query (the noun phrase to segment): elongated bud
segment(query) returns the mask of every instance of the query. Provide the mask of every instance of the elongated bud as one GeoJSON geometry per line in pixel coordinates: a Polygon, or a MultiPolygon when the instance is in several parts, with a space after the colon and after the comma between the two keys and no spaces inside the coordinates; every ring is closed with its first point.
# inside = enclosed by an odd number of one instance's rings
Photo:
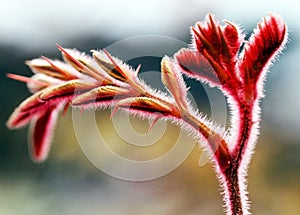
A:
{"type": "Polygon", "coordinates": [[[128,108],[138,110],[142,112],[152,113],[156,113],[156,112],[166,115],[170,114],[175,115],[175,110],[171,107],[166,104],[162,103],[164,102],[153,98],[143,97],[131,97],[133,98],[129,98],[123,99],[118,102],[116,107],[118,108],[119,107],[128,108]]]}
{"type": "Polygon", "coordinates": [[[42,74],[55,78],[62,80],[69,80],[77,78],[80,76],[80,73],[69,65],[63,62],[56,60],[51,60],[45,57],[40,58],[26,61],[25,63],[30,67],[33,72],[42,74]]]}
{"type": "Polygon", "coordinates": [[[45,160],[48,156],[51,143],[54,129],[57,120],[58,112],[57,108],[53,108],[55,109],[50,109],[48,110],[43,114],[35,118],[31,123],[31,128],[29,133],[30,145],[32,159],[37,162],[41,162],[45,160]]]}
{"type": "Polygon", "coordinates": [[[21,127],[25,125],[32,119],[33,115],[33,114],[30,113],[30,109],[34,107],[38,106],[42,103],[46,103],[39,98],[40,94],[39,92],[29,97],[20,104],[14,111],[10,116],[7,122],[7,126],[11,129],[15,129],[21,127]]]}
{"type": "Polygon", "coordinates": [[[121,99],[120,98],[120,96],[124,97],[129,96],[131,91],[127,89],[115,86],[101,86],[90,91],[82,94],[78,96],[74,99],[72,101],[72,105],[75,106],[88,103],[95,102],[99,103],[100,102],[106,102],[104,103],[110,102],[114,102],[113,100],[121,99]]]}
{"type": "Polygon", "coordinates": [[[97,64],[106,72],[111,76],[114,78],[123,82],[125,82],[130,79],[135,79],[136,77],[136,73],[130,68],[121,61],[116,58],[112,57],[106,50],[104,51],[93,51],[93,56],[97,64]]]}
{"type": "Polygon", "coordinates": [[[191,78],[194,78],[205,83],[207,83],[212,87],[221,87],[220,79],[219,79],[217,74],[214,69],[210,64],[208,60],[198,51],[183,48],[175,54],[175,57],[181,69],[184,74],[191,78]]]}
{"type": "Polygon", "coordinates": [[[58,45],[57,45],[59,50],[61,51],[64,61],[68,63],[74,68],[78,71],[87,75],[93,78],[99,82],[102,83],[106,83],[110,84],[112,82],[101,70],[97,69],[97,64],[95,63],[94,62],[92,58],[80,52],[75,49],[66,49],[58,45]]]}
{"type": "Polygon", "coordinates": [[[144,93],[146,91],[143,87],[143,85],[137,76],[138,73],[140,69],[140,65],[135,71],[131,67],[124,63],[120,60],[112,56],[106,50],[100,51],[98,51],[92,50],[94,59],[99,66],[111,77],[121,82],[129,84],[135,90],[140,93],[144,93]]]}
{"type": "Polygon", "coordinates": [[[174,97],[175,100],[178,106],[181,110],[187,110],[187,99],[186,101],[187,95],[187,89],[181,74],[177,68],[175,68],[174,63],[169,57],[165,56],[162,60],[161,65],[161,69],[162,81],[167,88],[174,97]]]}
{"type": "Polygon", "coordinates": [[[243,80],[244,92],[244,99],[248,102],[253,102],[257,96],[262,96],[263,82],[258,80],[263,80],[268,70],[271,63],[281,51],[285,45],[287,41],[287,27],[281,17],[271,14],[265,18],[264,18],[262,22],[258,23],[257,27],[251,36],[249,42],[245,46],[244,51],[241,56],[241,60],[239,64],[240,74],[243,80]]]}
{"type": "Polygon", "coordinates": [[[97,64],[108,74],[114,78],[123,82],[125,82],[128,78],[128,73],[124,72],[119,66],[114,64],[103,51],[93,51],[93,56],[97,64]]]}
{"type": "Polygon", "coordinates": [[[69,95],[71,95],[75,93],[81,93],[88,90],[89,90],[96,86],[95,85],[86,83],[84,81],[80,80],[72,80],[56,86],[53,86],[46,88],[41,94],[39,99],[46,100],[56,97],[56,98],[59,97],[69,95]]]}

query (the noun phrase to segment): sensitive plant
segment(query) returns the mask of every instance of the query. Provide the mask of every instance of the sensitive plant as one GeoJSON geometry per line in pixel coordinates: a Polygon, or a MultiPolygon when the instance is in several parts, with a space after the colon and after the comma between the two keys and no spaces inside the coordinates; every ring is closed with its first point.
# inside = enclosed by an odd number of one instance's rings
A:
{"type": "Polygon", "coordinates": [[[263,95],[263,84],[269,67],[283,48],[287,41],[287,27],[282,18],[271,13],[259,23],[247,42],[245,36],[238,26],[228,21],[220,23],[211,15],[207,16],[205,21],[197,23],[191,28],[192,40],[190,47],[181,49],[171,57],[166,56],[161,59],[161,79],[169,93],[162,92],[147,85],[138,75],[140,66],[135,69],[115,57],[111,56],[106,50],[92,50],[92,57],[73,49],[67,49],[57,45],[62,54],[64,61],[54,60],[43,57],[25,62],[35,73],[31,78],[9,73],[8,77],[27,83],[28,88],[33,94],[19,105],[12,114],[7,122],[7,126],[12,129],[18,128],[30,124],[29,132],[31,153],[33,160],[40,162],[45,160],[48,154],[55,124],[61,110],[64,114],[69,107],[79,107],[82,111],[89,109],[113,108],[112,115],[120,108],[144,119],[151,119],[152,123],[149,129],[159,120],[166,119],[178,125],[189,133],[202,147],[209,157],[220,184],[226,214],[234,214],[243,215],[250,214],[250,206],[247,194],[247,170],[259,133],[260,111],[259,102],[263,95]],[[221,127],[215,122],[208,120],[204,113],[200,113],[197,108],[192,106],[187,97],[188,88],[184,80],[183,75],[220,89],[228,101],[230,112],[230,128],[221,127]]]}

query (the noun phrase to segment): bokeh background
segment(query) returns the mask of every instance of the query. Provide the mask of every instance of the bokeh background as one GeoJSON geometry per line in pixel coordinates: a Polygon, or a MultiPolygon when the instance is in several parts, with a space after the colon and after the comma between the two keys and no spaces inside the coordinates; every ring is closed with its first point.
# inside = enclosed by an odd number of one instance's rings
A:
{"type": "MultiPolygon", "coordinates": [[[[275,215],[300,213],[300,89],[300,48],[299,1],[266,1],[253,0],[249,1],[224,1],[196,0],[178,1],[164,0],[140,1],[136,0],[120,1],[100,1],[96,0],[72,1],[2,0],[0,10],[0,96],[1,100],[0,123],[0,214],[15,215],[99,214],[222,214],[222,203],[214,173],[209,164],[199,167],[198,160],[202,152],[197,146],[186,161],[173,172],[161,178],[145,182],[129,182],[113,178],[103,173],[93,166],[83,154],[75,137],[70,113],[59,120],[50,156],[46,162],[39,164],[33,163],[28,155],[27,138],[27,128],[11,131],[6,128],[5,123],[9,115],[20,102],[29,95],[25,85],[6,78],[6,73],[16,73],[30,76],[31,72],[24,64],[25,60],[45,55],[52,58],[60,58],[60,54],[56,49],[55,42],[66,47],[73,47],[86,52],[92,49],[103,48],[128,37],[146,35],[160,35],[172,37],[186,42],[190,42],[189,27],[197,21],[202,21],[207,13],[215,14],[218,19],[226,19],[242,25],[248,36],[259,20],[270,12],[276,12],[282,16],[289,27],[289,43],[284,53],[271,69],[266,82],[266,97],[262,103],[263,114],[260,138],[249,171],[249,188],[253,214],[270,214],[275,215]]],[[[109,111],[99,111],[97,115],[99,119],[99,128],[105,127],[108,138],[116,136],[109,118],[109,111]]],[[[171,138],[164,138],[151,156],[156,156],[169,148],[172,143],[171,138]]],[[[193,90],[198,106],[207,107],[205,92],[193,90]]],[[[147,132],[147,123],[131,118],[133,126],[139,133],[147,132]]],[[[149,59],[143,67],[144,71],[159,69],[159,59],[149,59]]],[[[128,144],[118,137],[110,139],[123,150],[127,150],[121,145],[128,144]]],[[[168,125],[169,136],[178,134],[178,130],[174,125],[168,125]]],[[[143,152],[140,157],[148,158],[149,154],[143,152]]]]}

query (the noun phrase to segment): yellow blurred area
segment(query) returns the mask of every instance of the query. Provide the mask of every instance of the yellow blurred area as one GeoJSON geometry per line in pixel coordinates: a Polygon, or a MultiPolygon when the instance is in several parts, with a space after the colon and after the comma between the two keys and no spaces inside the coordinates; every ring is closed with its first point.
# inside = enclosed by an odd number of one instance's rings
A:
{"type": "MultiPolygon", "coordinates": [[[[199,159],[203,154],[197,144],[192,152],[180,166],[166,176],[157,179],[144,182],[128,182],[105,175],[100,176],[105,179],[106,183],[95,188],[99,194],[89,195],[89,190],[83,192],[79,202],[72,202],[72,208],[77,207],[79,211],[82,210],[82,204],[87,204],[86,212],[89,214],[120,214],[222,214],[222,203],[217,181],[211,166],[209,163],[201,167],[198,165],[199,159]],[[103,202],[102,192],[106,192],[110,199],[104,205],[99,202],[99,208],[97,201],[103,202]]],[[[288,210],[290,214],[297,214],[300,210],[299,202],[300,202],[299,182],[296,177],[285,177],[284,169],[274,178],[270,178],[269,174],[270,168],[270,163],[276,159],[276,155],[280,152],[281,146],[274,142],[267,135],[263,135],[259,140],[255,154],[249,170],[249,185],[250,199],[252,203],[252,210],[253,214],[272,214],[276,215],[285,214],[288,210]],[[279,181],[285,178],[291,181],[279,181]]],[[[96,113],[99,130],[111,148],[121,156],[126,156],[130,159],[137,160],[143,160],[152,159],[160,156],[167,152],[174,144],[178,135],[179,131],[178,127],[168,123],[164,136],[156,143],[147,147],[141,147],[130,145],[117,134],[110,118],[110,111],[100,111],[96,113]]],[[[56,136],[50,157],[48,163],[52,160],[59,160],[60,165],[65,165],[64,162],[71,162],[80,169],[85,169],[84,174],[89,175],[95,175],[99,170],[92,165],[86,158],[80,149],[73,131],[72,124],[71,114],[67,114],[65,118],[59,122],[56,132],[56,136]]],[[[130,117],[130,121],[132,126],[137,132],[146,133],[149,125],[149,121],[137,119],[130,117]]],[[[89,182],[83,181],[78,186],[87,187],[89,182]]],[[[186,141],[193,141],[188,137],[186,141]]],[[[74,198],[71,194],[68,198],[74,198]]]]}

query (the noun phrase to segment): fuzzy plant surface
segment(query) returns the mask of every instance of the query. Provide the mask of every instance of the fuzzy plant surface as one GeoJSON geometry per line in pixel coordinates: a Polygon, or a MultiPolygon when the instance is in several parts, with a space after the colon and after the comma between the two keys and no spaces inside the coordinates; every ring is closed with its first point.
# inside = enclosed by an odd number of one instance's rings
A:
{"type": "Polygon", "coordinates": [[[269,67],[283,48],[287,41],[287,27],[280,16],[270,14],[259,23],[247,42],[245,36],[238,26],[228,21],[219,22],[211,15],[207,15],[205,21],[197,23],[191,28],[192,40],[190,47],[181,49],[171,57],[165,56],[161,62],[161,79],[169,93],[164,93],[152,88],[144,83],[138,76],[140,65],[136,70],[115,57],[111,56],[106,50],[92,50],[92,57],[73,49],[69,49],[56,45],[62,54],[63,61],[49,59],[43,56],[26,62],[35,74],[31,77],[26,77],[14,74],[7,74],[10,78],[25,82],[33,95],[26,99],[14,110],[7,123],[8,128],[15,129],[30,124],[29,136],[31,152],[33,160],[39,162],[43,161],[47,158],[55,125],[60,111],[64,112],[70,107],[78,107],[83,110],[88,109],[100,109],[113,107],[113,113],[119,109],[123,109],[131,114],[139,116],[145,119],[152,119],[152,125],[160,119],[166,119],[178,125],[189,133],[197,140],[209,157],[221,187],[225,212],[229,215],[245,215],[250,214],[250,206],[247,194],[247,170],[259,133],[260,111],[259,102],[263,95],[263,84],[269,67]],[[183,79],[183,75],[205,83],[212,87],[218,87],[227,99],[231,113],[230,126],[226,130],[206,118],[204,113],[200,113],[187,98],[188,88],[183,79]]]}

